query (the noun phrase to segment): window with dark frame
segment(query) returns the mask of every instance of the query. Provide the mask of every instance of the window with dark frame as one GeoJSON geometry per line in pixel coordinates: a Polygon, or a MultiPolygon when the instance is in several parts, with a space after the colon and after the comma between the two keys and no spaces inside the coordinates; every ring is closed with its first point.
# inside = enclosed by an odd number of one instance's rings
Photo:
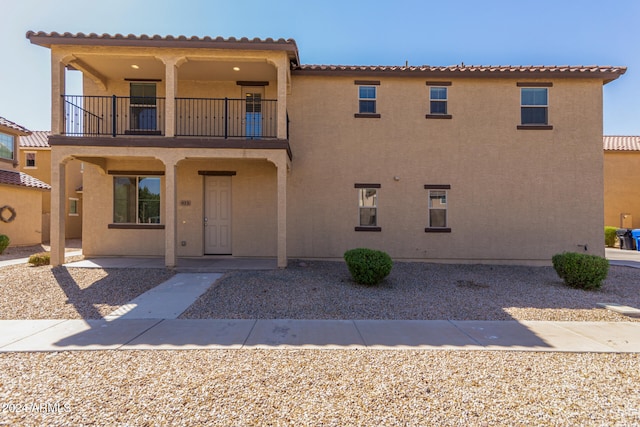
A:
{"type": "Polygon", "coordinates": [[[380,231],[378,213],[378,197],[381,186],[380,184],[359,184],[357,183],[353,186],[357,189],[358,199],[358,226],[356,226],[355,231],[380,231]]]}
{"type": "Polygon", "coordinates": [[[359,86],[359,114],[376,114],[376,97],[377,93],[376,86],[359,86]]]}
{"type": "Polygon", "coordinates": [[[548,125],[548,88],[544,87],[521,87],[521,125],[548,125]]]}
{"type": "Polygon", "coordinates": [[[448,194],[451,187],[449,184],[428,184],[423,187],[428,190],[427,225],[424,232],[431,233],[450,233],[451,229],[449,224],[448,213],[448,194]]]}
{"type": "Polygon", "coordinates": [[[0,158],[7,160],[14,160],[15,141],[15,137],[12,135],[0,133],[0,158]]]}
{"type": "Polygon", "coordinates": [[[432,86],[429,88],[430,96],[430,114],[435,115],[447,115],[447,87],[432,86]]]}
{"type": "Polygon", "coordinates": [[[36,166],[36,153],[34,152],[26,152],[25,155],[25,166],[31,168],[35,168],[36,166]]]}
{"type": "Polygon", "coordinates": [[[161,221],[160,203],[161,185],[160,177],[140,176],[116,176],[114,179],[114,203],[113,222],[125,224],[159,224],[161,221]]]}

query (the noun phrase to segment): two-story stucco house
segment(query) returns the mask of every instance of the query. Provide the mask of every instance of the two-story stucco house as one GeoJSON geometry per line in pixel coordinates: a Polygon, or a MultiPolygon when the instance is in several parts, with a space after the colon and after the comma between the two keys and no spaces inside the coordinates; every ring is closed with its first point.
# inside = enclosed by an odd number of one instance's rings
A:
{"type": "Polygon", "coordinates": [[[48,194],[51,187],[41,180],[27,173],[20,171],[19,150],[20,140],[29,136],[31,132],[22,126],[0,116],[0,234],[7,235],[12,246],[36,245],[43,242],[42,224],[42,206],[44,196],[48,194]]]}
{"type": "Polygon", "coordinates": [[[85,162],[83,251],[87,256],[106,255],[164,256],[167,266],[175,266],[177,257],[222,254],[277,257],[279,267],[286,267],[288,258],[340,258],[346,249],[363,246],[385,250],[396,259],[459,262],[546,264],[554,253],[571,250],[603,255],[602,86],[623,74],[626,68],[606,66],[402,67],[301,65],[294,40],[27,33],[28,40],[51,50],[52,78],[52,264],[62,263],[64,227],[64,169],[71,158],[85,162]],[[65,93],[65,67],[83,71],[84,94],[65,93]]]}
{"type": "Polygon", "coordinates": [[[604,203],[605,207],[604,214],[604,225],[632,229],[640,229],[640,136],[603,136],[604,158],[604,203]]]}

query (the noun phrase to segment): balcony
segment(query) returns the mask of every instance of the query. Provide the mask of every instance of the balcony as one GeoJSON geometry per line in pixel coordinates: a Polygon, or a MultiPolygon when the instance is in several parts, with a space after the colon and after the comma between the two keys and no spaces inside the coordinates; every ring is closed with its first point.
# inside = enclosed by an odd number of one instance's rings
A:
{"type": "MultiPolygon", "coordinates": [[[[62,135],[75,137],[164,136],[167,118],[165,114],[166,99],[155,97],[84,96],[63,95],[63,120],[62,135]]],[[[277,101],[249,96],[245,99],[219,98],[175,98],[175,116],[170,119],[175,120],[175,136],[183,137],[257,139],[277,139],[277,101]]]]}

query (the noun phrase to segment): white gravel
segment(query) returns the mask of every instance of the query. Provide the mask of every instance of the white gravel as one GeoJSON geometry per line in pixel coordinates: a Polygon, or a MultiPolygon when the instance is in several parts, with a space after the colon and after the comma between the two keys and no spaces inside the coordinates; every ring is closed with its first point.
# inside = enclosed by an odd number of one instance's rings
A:
{"type": "Polygon", "coordinates": [[[597,307],[597,303],[605,302],[640,307],[640,270],[626,267],[611,267],[606,283],[600,291],[587,291],[565,287],[551,267],[490,266],[486,265],[456,265],[396,262],[390,275],[379,286],[361,286],[353,282],[345,265],[341,262],[295,261],[285,270],[232,272],[225,275],[183,314],[180,318],[300,319],[335,319],[514,320],[591,321],[640,321],[597,307]]]}
{"type": "Polygon", "coordinates": [[[0,411],[0,424],[23,425],[195,426],[204,425],[237,426],[352,426],[427,426],[520,426],[543,425],[566,426],[640,426],[640,354],[587,354],[543,353],[357,350],[220,350],[216,351],[84,352],[1,354],[0,359],[0,404],[58,403],[62,411],[54,413],[0,411]]]}

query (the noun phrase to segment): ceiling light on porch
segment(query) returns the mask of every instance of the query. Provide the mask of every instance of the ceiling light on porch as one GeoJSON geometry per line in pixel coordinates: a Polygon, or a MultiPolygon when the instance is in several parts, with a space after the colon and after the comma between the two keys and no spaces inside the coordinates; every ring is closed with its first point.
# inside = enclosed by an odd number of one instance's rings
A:
{"type": "Polygon", "coordinates": [[[234,69],[232,70],[236,71],[240,71],[240,68],[236,66],[232,68],[234,69]]]}
{"type": "Polygon", "coordinates": [[[140,68],[138,65],[134,64],[132,64],[131,67],[132,69],[136,69],[136,70],[140,68]]]}

